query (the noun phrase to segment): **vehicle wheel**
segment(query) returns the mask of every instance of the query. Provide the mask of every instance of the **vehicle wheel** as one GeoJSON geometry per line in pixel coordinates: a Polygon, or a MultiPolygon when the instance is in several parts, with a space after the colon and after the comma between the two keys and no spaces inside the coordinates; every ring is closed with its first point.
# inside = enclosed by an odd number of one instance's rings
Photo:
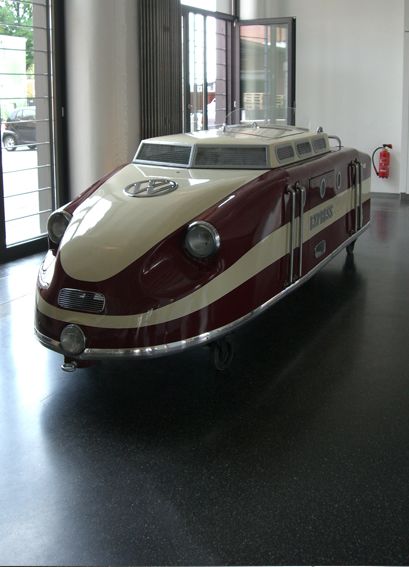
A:
{"type": "Polygon", "coordinates": [[[16,148],[16,142],[15,138],[11,135],[5,135],[3,139],[3,144],[6,150],[9,151],[14,151],[16,148]]]}
{"type": "Polygon", "coordinates": [[[351,242],[346,248],[347,255],[352,255],[354,254],[354,250],[355,244],[356,241],[351,242]]]}
{"type": "Polygon", "coordinates": [[[37,148],[37,146],[35,145],[28,145],[29,149],[32,150],[36,150],[37,148]]]}
{"type": "Polygon", "coordinates": [[[227,370],[230,366],[233,359],[234,354],[234,350],[232,342],[229,337],[226,337],[217,341],[212,344],[212,355],[213,363],[215,367],[218,371],[223,371],[227,370]]]}

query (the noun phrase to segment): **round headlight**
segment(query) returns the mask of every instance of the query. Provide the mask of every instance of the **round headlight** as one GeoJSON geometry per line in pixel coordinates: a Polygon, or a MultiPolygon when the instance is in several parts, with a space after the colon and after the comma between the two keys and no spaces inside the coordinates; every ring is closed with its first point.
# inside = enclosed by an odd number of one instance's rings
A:
{"type": "Polygon", "coordinates": [[[206,258],[216,253],[220,247],[220,237],[216,229],[210,224],[204,221],[195,221],[188,226],[185,242],[186,249],[194,258],[206,258]]]}
{"type": "Polygon", "coordinates": [[[52,213],[49,218],[47,225],[48,235],[51,241],[56,244],[59,244],[72,217],[69,213],[63,210],[57,210],[52,213]]]}
{"type": "Polygon", "coordinates": [[[78,355],[84,351],[86,342],[85,336],[83,332],[80,327],[74,324],[69,324],[62,330],[60,338],[60,343],[63,350],[66,354],[71,355],[78,355]]]}

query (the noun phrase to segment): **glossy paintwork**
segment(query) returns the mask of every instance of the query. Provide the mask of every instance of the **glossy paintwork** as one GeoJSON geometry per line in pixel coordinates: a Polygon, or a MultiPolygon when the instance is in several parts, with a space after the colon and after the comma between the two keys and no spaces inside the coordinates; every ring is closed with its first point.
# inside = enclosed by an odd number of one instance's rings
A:
{"type": "Polygon", "coordinates": [[[188,170],[169,170],[169,168],[145,167],[129,164],[104,183],[73,212],[73,217],[60,245],[61,264],[67,274],[75,279],[90,282],[98,282],[108,279],[125,269],[133,262],[148,252],[159,242],[214,204],[221,202],[237,188],[254,179],[260,173],[255,171],[219,172],[215,175],[214,171],[202,170],[193,174],[188,170]],[[178,184],[178,188],[171,193],[149,198],[130,197],[124,190],[129,184],[157,177],[170,177],[178,184]]]}
{"type": "MultiPolygon", "coordinates": [[[[215,172],[191,171],[174,171],[164,168],[154,168],[155,173],[171,172],[183,187],[175,201],[175,208],[183,208],[183,199],[189,198],[188,212],[200,209],[203,205],[191,207],[194,200],[188,190],[201,185],[202,198],[215,203],[195,216],[185,215],[184,223],[161,238],[159,234],[157,243],[142,254],[134,253],[136,259],[117,273],[100,281],[79,280],[67,274],[59,252],[50,269],[53,273],[47,286],[40,285],[40,304],[56,306],[59,289],[66,287],[103,293],[107,298],[105,316],[84,316],[50,307],[37,314],[36,327],[41,334],[58,340],[62,329],[68,322],[79,323],[85,332],[88,348],[133,348],[167,344],[191,338],[228,325],[253,311],[279,293],[289,284],[289,254],[284,251],[289,237],[290,197],[286,187],[299,183],[306,187],[305,213],[307,238],[303,246],[303,272],[295,277],[306,274],[351,236],[355,211],[348,212],[352,205],[348,164],[360,154],[354,150],[341,150],[290,168],[267,171],[258,175],[250,174],[251,181],[240,183],[246,175],[230,175],[229,184],[223,178],[208,180],[215,172]],[[220,234],[222,245],[216,257],[199,261],[188,256],[183,245],[187,222],[200,219],[213,223],[220,234]],[[309,218],[328,203],[337,203],[341,197],[344,203],[345,214],[310,233],[308,226],[309,218]],[[258,259],[258,249],[266,259],[266,245],[273,247],[270,261],[258,259]],[[124,322],[138,314],[145,314],[131,323],[124,322]],[[325,192],[320,191],[322,178],[326,183],[325,192]],[[274,246],[283,251],[274,256],[274,246]],[[191,178],[199,183],[190,184],[191,178]]],[[[76,239],[80,246],[82,239],[75,233],[88,216],[81,213],[92,208],[92,202],[107,204],[105,195],[109,195],[110,209],[128,201],[121,188],[130,178],[129,168],[143,176],[152,173],[152,168],[129,166],[107,181],[108,185],[96,186],[74,213],[74,222],[68,230],[62,244],[63,253],[76,239]]],[[[106,261],[110,272],[107,250],[109,240],[94,238],[90,234],[87,241],[101,249],[101,260],[90,251],[81,258],[101,264],[106,261]]],[[[116,215],[117,235],[124,229],[128,247],[136,239],[143,240],[138,223],[120,226],[120,215],[116,215]]],[[[370,174],[368,157],[359,155],[364,164],[364,184],[370,174]]],[[[370,220],[369,202],[365,196],[364,208],[364,225],[370,220]]],[[[153,212],[159,199],[147,199],[149,210],[153,212]]],[[[295,245],[294,262],[298,266],[299,250],[295,245]]],[[[89,225],[105,227],[93,217],[89,225]]],[[[138,211],[140,199],[131,199],[131,206],[136,202],[138,211]]],[[[70,252],[73,262],[76,256],[75,246],[70,252]]],[[[121,247],[116,241],[116,253],[121,255],[121,247]]],[[[169,204],[176,195],[176,191],[169,195],[169,204]]],[[[163,201],[158,210],[164,211],[163,201]]]]}

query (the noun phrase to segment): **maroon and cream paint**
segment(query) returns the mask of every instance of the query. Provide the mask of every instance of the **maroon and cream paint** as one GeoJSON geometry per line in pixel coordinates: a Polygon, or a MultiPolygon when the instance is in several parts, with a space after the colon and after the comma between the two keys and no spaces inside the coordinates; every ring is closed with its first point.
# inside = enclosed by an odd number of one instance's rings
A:
{"type": "MultiPolygon", "coordinates": [[[[370,165],[368,157],[354,150],[344,149],[290,167],[254,173],[253,178],[189,220],[206,220],[216,227],[222,242],[218,255],[201,261],[191,258],[184,249],[185,223],[156,243],[139,257],[115,274],[97,281],[76,279],[63,268],[60,250],[48,260],[48,267],[40,274],[37,296],[36,327],[38,333],[57,344],[62,330],[69,322],[80,325],[85,335],[90,358],[100,356],[94,350],[121,351],[138,349],[138,355],[149,354],[149,349],[171,344],[189,343],[192,339],[209,336],[221,329],[229,328],[281,295],[288,286],[289,270],[289,238],[291,214],[289,187],[298,183],[306,188],[304,240],[302,274],[295,274],[300,282],[354,236],[355,214],[348,166],[357,157],[363,164],[363,228],[368,224],[370,213],[369,185],[370,165]],[[58,291],[63,287],[103,293],[107,300],[104,314],[95,315],[63,310],[57,306],[58,291]],[[337,213],[317,228],[311,228],[310,218],[327,207],[333,207],[337,213]],[[316,247],[325,240],[325,250],[318,259],[315,253],[316,247]],[[320,195],[320,179],[326,178],[325,196],[320,195]]],[[[299,248],[295,242],[294,261],[298,266],[299,248]]],[[[101,185],[97,184],[86,193],[86,198],[92,195],[101,185]]],[[[80,202],[70,204],[70,212],[85,201],[81,195],[80,202]]]]}

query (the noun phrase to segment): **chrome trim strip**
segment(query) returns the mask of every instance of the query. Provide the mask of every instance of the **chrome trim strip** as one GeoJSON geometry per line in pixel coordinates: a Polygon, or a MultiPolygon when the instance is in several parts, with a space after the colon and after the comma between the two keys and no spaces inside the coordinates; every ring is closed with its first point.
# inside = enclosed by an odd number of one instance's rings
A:
{"type": "Polygon", "coordinates": [[[159,167],[185,169],[189,169],[190,165],[188,163],[188,165],[177,163],[164,162],[154,161],[143,160],[134,158],[134,159],[131,164],[140,165],[144,165],[148,166],[159,167]]]}
{"type": "Polygon", "coordinates": [[[361,228],[363,224],[363,214],[362,193],[362,163],[358,160],[357,159],[358,175],[358,188],[359,210],[359,227],[357,228],[361,228]]]}
{"type": "Polygon", "coordinates": [[[328,139],[333,139],[337,141],[338,143],[338,149],[340,150],[342,147],[342,143],[341,138],[335,135],[327,135],[328,137],[328,139]]]}
{"type": "MultiPolygon", "coordinates": [[[[183,340],[172,343],[148,347],[129,349],[97,349],[87,348],[81,355],[73,357],[68,357],[77,360],[93,360],[123,358],[155,358],[180,352],[192,347],[207,343],[216,340],[238,328],[251,320],[278,302],[311,278],[340,252],[359,237],[370,225],[369,221],[365,226],[351,236],[328,256],[318,264],[304,276],[303,276],[266,302],[246,315],[235,321],[219,328],[188,339],[183,340]]],[[[44,335],[35,328],[35,333],[40,343],[44,346],[61,354],[64,355],[59,342],[44,335]]]]}
{"type": "Polygon", "coordinates": [[[353,174],[353,185],[354,197],[355,219],[355,229],[356,233],[362,226],[363,222],[363,214],[362,191],[362,164],[357,158],[351,163],[353,174]]]}
{"type": "Polygon", "coordinates": [[[348,166],[351,172],[351,188],[353,195],[353,207],[355,212],[354,215],[354,231],[357,232],[358,228],[358,201],[357,178],[357,171],[356,160],[352,160],[348,166]]]}
{"type": "Polygon", "coordinates": [[[295,190],[290,185],[287,189],[287,191],[291,196],[291,210],[290,233],[290,238],[289,249],[290,257],[289,278],[289,285],[293,284],[294,278],[294,255],[295,233],[295,190]]]}
{"type": "Polygon", "coordinates": [[[303,246],[304,242],[303,241],[304,219],[304,210],[306,194],[306,188],[298,183],[296,185],[296,191],[299,192],[300,206],[299,234],[299,268],[298,277],[301,278],[302,276],[303,254],[303,246]]]}

